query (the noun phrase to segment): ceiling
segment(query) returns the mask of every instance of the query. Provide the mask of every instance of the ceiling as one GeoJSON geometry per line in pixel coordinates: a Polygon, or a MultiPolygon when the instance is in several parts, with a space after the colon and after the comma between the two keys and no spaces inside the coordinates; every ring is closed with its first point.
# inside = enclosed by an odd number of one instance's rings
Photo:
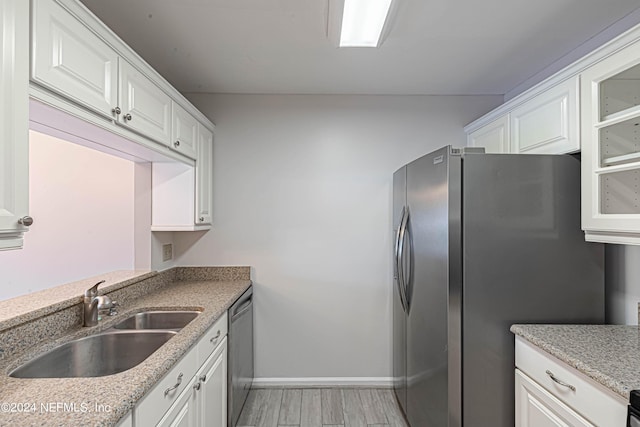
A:
{"type": "Polygon", "coordinates": [[[396,0],[397,8],[387,36],[380,48],[338,48],[327,34],[328,0],[80,0],[181,92],[321,94],[504,94],[639,7],[638,0],[396,0]]]}

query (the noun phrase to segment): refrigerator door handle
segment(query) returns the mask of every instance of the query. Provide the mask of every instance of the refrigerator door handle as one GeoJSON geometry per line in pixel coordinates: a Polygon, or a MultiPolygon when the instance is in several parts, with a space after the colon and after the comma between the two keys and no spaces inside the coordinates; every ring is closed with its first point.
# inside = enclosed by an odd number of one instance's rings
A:
{"type": "Polygon", "coordinates": [[[398,274],[398,286],[404,310],[408,313],[408,304],[406,291],[407,287],[407,284],[405,280],[404,261],[404,252],[405,238],[407,230],[407,226],[409,217],[409,212],[408,208],[403,208],[403,219],[402,219],[399,231],[397,264],[398,274]]]}
{"type": "Polygon", "coordinates": [[[401,212],[401,216],[400,223],[398,226],[396,233],[394,245],[394,279],[399,280],[399,243],[402,226],[404,220],[405,212],[405,208],[403,207],[401,212]]]}
{"type": "Polygon", "coordinates": [[[405,264],[404,258],[405,254],[403,254],[403,259],[402,263],[403,267],[403,272],[404,292],[406,308],[406,312],[409,313],[411,305],[412,285],[411,279],[412,263],[412,259],[413,255],[412,250],[413,240],[412,242],[411,228],[409,222],[409,211],[407,210],[405,229],[405,239],[407,239],[407,249],[406,253],[407,261],[405,264]],[[406,263],[407,271],[405,271],[404,267],[406,263]]]}

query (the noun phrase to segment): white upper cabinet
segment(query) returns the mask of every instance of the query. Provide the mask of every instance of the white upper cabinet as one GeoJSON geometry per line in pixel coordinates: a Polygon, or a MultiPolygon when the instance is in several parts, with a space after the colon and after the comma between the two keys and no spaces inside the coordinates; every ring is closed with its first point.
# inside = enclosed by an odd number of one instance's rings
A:
{"type": "Polygon", "coordinates": [[[212,189],[213,179],[212,164],[213,136],[212,132],[200,124],[197,125],[197,157],[194,167],[175,162],[155,162],[152,167],[152,231],[193,231],[210,229],[212,218],[212,189]]]}
{"type": "Polygon", "coordinates": [[[544,154],[559,154],[580,151],[578,101],[578,91],[579,77],[576,76],[536,96],[510,112],[510,141],[513,153],[544,154]]]}
{"type": "Polygon", "coordinates": [[[579,103],[579,76],[574,76],[539,92],[507,102],[494,111],[465,127],[467,134],[467,146],[485,147],[485,153],[539,154],[562,154],[580,151],[579,103]]]}
{"type": "Polygon", "coordinates": [[[509,116],[507,114],[482,127],[479,129],[468,134],[467,141],[467,145],[471,147],[484,147],[486,153],[510,153],[509,140],[509,133],[508,129],[509,123],[509,116]]]}
{"type": "Polygon", "coordinates": [[[213,164],[213,133],[199,124],[199,130],[198,135],[199,139],[198,146],[198,155],[196,163],[196,216],[195,220],[196,224],[212,224],[212,207],[213,164]]]}
{"type": "MultiPolygon", "coordinates": [[[[1,119],[15,117],[22,111],[24,121],[12,120],[12,126],[1,127],[0,132],[8,133],[18,129],[27,135],[29,114],[26,107],[29,95],[34,99],[31,120],[34,125],[55,135],[68,134],[96,149],[137,161],[152,161],[152,230],[188,231],[209,229],[211,221],[212,135],[213,124],[108,28],[78,0],[31,0],[31,83],[29,87],[29,1],[23,0],[24,22],[19,30],[25,32],[19,55],[24,64],[24,70],[16,70],[16,75],[25,76],[22,86],[14,84],[13,74],[3,73],[3,108],[12,107],[1,119]],[[12,98],[19,89],[23,89],[21,104],[12,98]]],[[[0,173],[8,175],[0,182],[0,228],[4,228],[16,234],[26,229],[16,221],[27,214],[27,136],[23,146],[15,145],[19,139],[7,139],[0,142],[0,158],[13,159],[0,173]]],[[[2,26],[5,32],[14,31],[10,23],[2,26]]],[[[15,52],[3,49],[6,58],[10,54],[15,52]]],[[[6,9],[13,1],[1,3],[6,9]]],[[[0,242],[0,248],[9,244],[0,242]]]]}
{"type": "Polygon", "coordinates": [[[640,42],[635,42],[584,71],[582,75],[582,129],[583,141],[582,164],[582,226],[585,231],[587,240],[611,243],[640,244],[640,42]]]}
{"type": "Polygon", "coordinates": [[[32,10],[32,41],[33,57],[31,78],[38,83],[96,112],[108,117],[112,117],[112,111],[117,105],[118,54],[93,32],[72,16],[58,3],[48,0],[34,0],[32,10]]]}
{"type": "Polygon", "coordinates": [[[120,59],[119,66],[120,81],[119,90],[119,108],[118,121],[129,128],[150,137],[159,142],[169,145],[171,140],[171,98],[150,80],[126,61],[120,59]]]}
{"type": "Polygon", "coordinates": [[[24,0],[1,0],[0,5],[0,44],[2,48],[0,58],[0,139],[0,250],[22,248],[23,241],[22,234],[31,222],[28,216],[29,201],[28,194],[28,90],[29,38],[28,34],[29,4],[24,0]]]}
{"type": "Polygon", "coordinates": [[[198,128],[199,124],[197,120],[183,108],[175,102],[172,102],[172,136],[171,147],[175,150],[180,152],[186,156],[195,159],[197,155],[198,128]]]}

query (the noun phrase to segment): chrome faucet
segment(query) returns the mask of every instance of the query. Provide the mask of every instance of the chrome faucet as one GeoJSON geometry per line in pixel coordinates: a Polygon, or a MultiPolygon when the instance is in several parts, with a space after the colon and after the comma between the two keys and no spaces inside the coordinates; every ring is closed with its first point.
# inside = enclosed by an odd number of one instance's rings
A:
{"type": "Polygon", "coordinates": [[[85,291],[83,303],[83,326],[93,326],[97,325],[99,318],[98,314],[100,310],[109,310],[108,315],[114,315],[118,313],[115,310],[117,303],[113,301],[106,295],[102,296],[97,296],[97,287],[106,281],[102,280],[90,288],[85,291]]]}

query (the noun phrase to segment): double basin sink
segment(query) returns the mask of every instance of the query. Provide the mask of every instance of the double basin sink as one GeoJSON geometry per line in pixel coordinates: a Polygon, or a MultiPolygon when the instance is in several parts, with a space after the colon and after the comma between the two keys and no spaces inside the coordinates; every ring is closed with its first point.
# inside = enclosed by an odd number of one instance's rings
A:
{"type": "Polygon", "coordinates": [[[147,311],[132,315],[118,323],[112,328],[102,333],[74,340],[61,345],[22,365],[10,373],[10,377],[23,378],[60,378],[83,377],[98,377],[115,374],[129,369],[141,363],[185,326],[199,315],[200,311],[147,311]]]}

